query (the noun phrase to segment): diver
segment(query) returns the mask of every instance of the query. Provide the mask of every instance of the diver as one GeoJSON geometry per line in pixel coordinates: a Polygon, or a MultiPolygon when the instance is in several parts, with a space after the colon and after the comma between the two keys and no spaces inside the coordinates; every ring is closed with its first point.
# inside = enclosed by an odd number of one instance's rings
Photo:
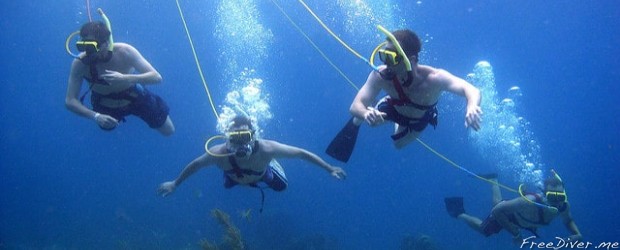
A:
{"type": "Polygon", "coordinates": [[[387,120],[395,123],[395,132],[391,137],[396,148],[402,148],[415,139],[429,124],[436,127],[438,118],[437,103],[442,92],[446,91],[466,97],[465,127],[471,127],[476,131],[480,129],[482,111],[480,107],[481,96],[479,90],[469,83],[445,70],[418,64],[421,41],[413,31],[406,29],[392,32],[385,30],[387,42],[377,47],[373,53],[373,59],[375,52],[384,64],[371,72],[351,104],[349,111],[353,116],[330,144],[326,152],[331,156],[346,163],[352,153],[359,129],[360,124],[365,122],[372,126],[383,124],[387,120]],[[388,94],[375,104],[375,99],[382,90],[388,94]]]}
{"type": "Polygon", "coordinates": [[[319,166],[327,171],[334,177],[338,179],[346,178],[346,172],[339,167],[334,167],[327,163],[318,156],[304,149],[280,143],[276,141],[256,138],[254,127],[251,121],[246,115],[234,116],[226,132],[226,142],[210,147],[208,145],[210,140],[204,145],[207,152],[190,162],[175,180],[162,183],[159,187],[158,194],[164,197],[170,194],[186,179],[202,168],[214,165],[220,168],[224,173],[224,188],[230,188],[239,185],[262,188],[258,183],[263,183],[275,191],[282,191],[287,188],[288,182],[283,169],[276,159],[281,158],[298,158],[312,163],[319,166]]]}
{"type": "Polygon", "coordinates": [[[99,127],[104,130],[112,130],[129,115],[134,115],[139,117],[151,127],[159,131],[163,135],[168,136],[174,133],[175,129],[169,115],[169,107],[163,99],[147,90],[143,85],[156,84],[162,81],[162,77],[157,71],[140,53],[137,49],[127,43],[113,43],[110,22],[100,8],[99,11],[106,23],[96,21],[87,23],[82,26],[79,32],[81,39],[75,44],[80,52],[72,62],[69,78],[65,102],[67,109],[83,117],[94,120],[99,127]],[[82,102],[88,91],[78,98],[84,79],[88,84],[88,89],[91,93],[92,110],[88,108],[82,102]]]}
{"type": "Polygon", "coordinates": [[[497,174],[486,175],[485,178],[492,182],[493,203],[493,207],[489,216],[483,221],[480,219],[465,213],[462,197],[451,197],[445,198],[445,202],[446,208],[450,216],[460,219],[473,229],[487,237],[497,233],[504,229],[513,236],[513,243],[517,245],[523,244],[523,238],[521,234],[521,229],[526,230],[531,232],[534,236],[538,237],[537,228],[549,225],[552,220],[560,215],[565,226],[572,235],[568,236],[566,241],[577,241],[582,239],[582,236],[570,213],[570,207],[562,180],[556,172],[552,170],[552,175],[544,181],[544,190],[540,193],[524,193],[520,190],[521,197],[516,198],[509,200],[502,200],[502,195],[497,180],[497,174]]]}

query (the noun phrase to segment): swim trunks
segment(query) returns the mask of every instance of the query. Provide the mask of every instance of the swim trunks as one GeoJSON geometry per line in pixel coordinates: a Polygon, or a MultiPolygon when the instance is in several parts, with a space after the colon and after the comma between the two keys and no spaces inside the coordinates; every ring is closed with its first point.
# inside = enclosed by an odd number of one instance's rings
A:
{"type": "MultiPolygon", "coordinates": [[[[92,92],[91,97],[91,102],[94,111],[111,116],[120,121],[125,121],[125,117],[129,115],[134,115],[139,117],[144,121],[152,128],[159,128],[164,124],[169,114],[169,108],[165,101],[160,97],[150,92],[139,84],[135,84],[135,85],[121,92],[113,93],[106,95],[99,94],[95,92],[92,92]],[[112,107],[104,106],[101,102],[105,100],[103,99],[129,101],[129,104],[119,107],[112,107]]],[[[110,129],[101,128],[105,130],[112,130],[110,129]]]]}
{"type": "MultiPolygon", "coordinates": [[[[288,182],[283,169],[279,163],[275,160],[272,160],[269,165],[269,168],[266,169],[260,181],[265,183],[271,188],[276,191],[282,191],[287,188],[288,182]]],[[[231,188],[239,184],[239,183],[229,177],[229,173],[224,172],[224,188],[231,188]]],[[[251,183],[250,186],[256,187],[258,183],[251,183]]]]}

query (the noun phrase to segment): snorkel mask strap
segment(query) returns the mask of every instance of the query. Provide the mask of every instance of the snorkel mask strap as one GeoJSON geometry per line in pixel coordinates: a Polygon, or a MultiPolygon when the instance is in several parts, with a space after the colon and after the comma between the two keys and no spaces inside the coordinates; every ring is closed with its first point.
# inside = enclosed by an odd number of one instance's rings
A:
{"type": "MultiPolygon", "coordinates": [[[[407,78],[403,84],[404,88],[410,86],[413,80],[413,75],[411,63],[409,59],[402,48],[397,40],[392,33],[380,25],[377,25],[377,27],[380,31],[384,33],[392,43],[396,49],[398,53],[402,56],[407,70],[407,78]]],[[[372,55],[371,60],[374,58],[374,52],[375,54],[374,50],[372,55]]],[[[375,50],[375,51],[378,50],[378,46],[375,50]]]]}

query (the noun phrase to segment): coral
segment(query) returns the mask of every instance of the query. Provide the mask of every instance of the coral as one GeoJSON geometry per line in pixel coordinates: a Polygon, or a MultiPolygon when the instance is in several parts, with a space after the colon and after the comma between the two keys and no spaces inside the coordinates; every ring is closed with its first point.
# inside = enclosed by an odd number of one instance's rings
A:
{"type": "Polygon", "coordinates": [[[230,221],[230,216],[226,213],[219,209],[213,209],[211,212],[211,216],[215,218],[218,222],[226,228],[231,226],[232,224],[230,221]]]}
{"type": "MultiPolygon", "coordinates": [[[[229,245],[231,249],[236,250],[241,250],[245,249],[245,245],[243,240],[241,236],[240,230],[230,221],[230,216],[222,210],[218,209],[213,209],[211,212],[212,217],[214,217],[224,228],[225,233],[224,238],[225,243],[229,245]]],[[[216,248],[209,248],[212,249],[218,249],[216,248]]]]}
{"type": "Polygon", "coordinates": [[[206,250],[219,250],[218,246],[210,242],[206,239],[202,239],[199,244],[201,248],[201,249],[206,250]]]}
{"type": "Polygon", "coordinates": [[[241,218],[248,222],[248,223],[251,222],[251,215],[252,209],[250,208],[247,209],[239,212],[241,218]]]}
{"type": "Polygon", "coordinates": [[[403,250],[435,250],[439,249],[430,236],[422,234],[415,237],[414,237],[410,235],[406,235],[401,243],[400,249],[403,250]]]}
{"type": "Polygon", "coordinates": [[[317,233],[312,234],[304,235],[288,239],[288,242],[281,242],[285,246],[281,249],[300,250],[320,250],[341,249],[338,245],[338,241],[335,237],[330,237],[317,233]]]}

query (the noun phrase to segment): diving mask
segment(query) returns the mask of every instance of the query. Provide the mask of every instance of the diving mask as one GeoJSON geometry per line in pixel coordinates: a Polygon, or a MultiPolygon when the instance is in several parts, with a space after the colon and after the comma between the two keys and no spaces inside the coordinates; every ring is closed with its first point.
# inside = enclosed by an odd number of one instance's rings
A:
{"type": "Polygon", "coordinates": [[[567,202],[567,196],[565,192],[549,191],[548,190],[545,194],[548,202],[567,202]]]}
{"type": "Polygon", "coordinates": [[[81,40],[76,42],[76,46],[79,52],[85,52],[89,54],[99,52],[98,43],[97,41],[93,40],[81,40]]]}
{"type": "Polygon", "coordinates": [[[385,65],[390,66],[398,65],[402,60],[402,57],[395,51],[387,49],[380,49],[376,52],[379,54],[379,58],[385,65]]]}
{"type": "Polygon", "coordinates": [[[250,143],[253,139],[253,131],[251,130],[237,130],[239,131],[234,131],[226,133],[226,135],[230,143],[240,145],[246,144],[250,143]]]}
{"type": "Polygon", "coordinates": [[[228,149],[237,157],[249,157],[253,152],[253,148],[251,144],[254,140],[253,135],[253,130],[240,130],[238,131],[234,131],[226,133],[228,140],[228,149]]]}

